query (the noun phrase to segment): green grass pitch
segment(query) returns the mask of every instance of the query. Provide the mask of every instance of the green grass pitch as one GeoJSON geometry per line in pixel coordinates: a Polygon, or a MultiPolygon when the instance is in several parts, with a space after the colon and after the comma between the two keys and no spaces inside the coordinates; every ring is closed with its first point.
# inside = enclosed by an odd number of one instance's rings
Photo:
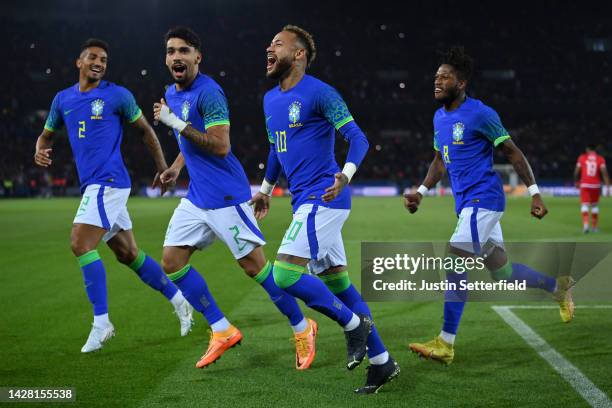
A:
{"type": "MultiPolygon", "coordinates": [[[[407,350],[408,342],[432,339],[441,327],[442,303],[378,303],[370,305],[383,339],[402,369],[401,376],[375,396],[355,396],[351,389],[364,384],[366,363],[351,373],[344,368],[344,337],[337,325],[316,312],[304,309],[306,314],[319,322],[318,353],[311,369],[303,373],[294,370],[294,350],[287,321],[276,310],[263,290],[243,274],[227,249],[219,242],[192,257],[193,264],[203,273],[222,310],[244,333],[243,345],[228,352],[216,365],[200,371],[193,367],[208,342],[207,323],[198,315],[191,335],[181,339],[178,324],[171,307],[161,295],[142,284],[132,271],[118,263],[103,244],[100,252],[107,268],[110,315],[118,334],[99,352],[84,356],[79,351],[88,334],[92,318],[78,265],[70,251],[69,232],[79,199],[56,199],[48,200],[0,200],[0,386],[75,387],[78,401],[64,406],[94,407],[333,406],[505,407],[526,406],[589,406],[578,394],[485,303],[468,304],[456,343],[456,361],[449,367],[418,359],[407,350]]],[[[426,198],[418,213],[410,216],[403,208],[400,198],[361,198],[353,200],[353,210],[343,232],[353,281],[358,285],[360,241],[421,241],[449,239],[456,222],[451,198],[426,198]]],[[[608,373],[612,363],[612,310],[581,309],[573,323],[563,326],[555,309],[516,310],[516,314],[609,396],[612,396],[612,378],[608,373]]],[[[530,217],[528,199],[510,199],[502,224],[506,240],[583,240],[610,241],[612,237],[612,200],[604,198],[601,204],[601,234],[582,236],[578,198],[547,199],[550,214],[541,222],[530,217]]],[[[129,206],[139,247],[159,260],[166,226],[178,199],[130,199],[129,206]]],[[[289,200],[274,198],[269,216],[260,225],[268,241],[266,254],[272,259],[291,217],[289,200]]]]}

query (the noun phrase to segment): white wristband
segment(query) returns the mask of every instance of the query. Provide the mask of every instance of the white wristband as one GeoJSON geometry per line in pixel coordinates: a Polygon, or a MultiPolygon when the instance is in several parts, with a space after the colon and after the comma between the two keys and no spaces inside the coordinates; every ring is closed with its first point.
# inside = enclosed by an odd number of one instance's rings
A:
{"type": "Polygon", "coordinates": [[[347,162],[344,166],[342,170],[342,173],[346,175],[348,179],[349,183],[357,170],[357,166],[353,163],[351,162],[347,162]]]}
{"type": "Polygon", "coordinates": [[[417,192],[423,196],[430,190],[424,185],[420,185],[417,190],[417,192]]]}
{"type": "Polygon", "coordinates": [[[534,184],[528,187],[528,189],[529,194],[533,197],[534,195],[539,194],[540,194],[539,188],[538,188],[537,184],[534,184]]]}
{"type": "Polygon", "coordinates": [[[270,196],[272,195],[273,190],[275,186],[275,182],[274,184],[269,183],[264,177],[264,179],[260,188],[260,192],[265,195],[270,196]]]}
{"type": "Polygon", "coordinates": [[[180,133],[186,128],[188,124],[180,119],[173,113],[169,109],[167,105],[162,105],[160,115],[160,121],[166,125],[175,129],[180,133]]]}

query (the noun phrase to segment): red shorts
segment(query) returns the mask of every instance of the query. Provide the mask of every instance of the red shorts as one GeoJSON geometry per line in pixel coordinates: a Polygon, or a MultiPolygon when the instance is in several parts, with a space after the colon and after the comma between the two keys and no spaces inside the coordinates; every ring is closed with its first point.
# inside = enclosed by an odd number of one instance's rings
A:
{"type": "Polygon", "coordinates": [[[599,200],[600,194],[600,188],[586,188],[582,187],[581,189],[580,187],[580,192],[581,204],[597,204],[599,200]]]}

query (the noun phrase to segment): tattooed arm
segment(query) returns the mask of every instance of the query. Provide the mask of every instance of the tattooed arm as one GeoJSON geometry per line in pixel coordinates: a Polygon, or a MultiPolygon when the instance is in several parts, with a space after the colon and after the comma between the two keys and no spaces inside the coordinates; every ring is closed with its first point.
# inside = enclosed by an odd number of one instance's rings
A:
{"type": "MultiPolygon", "coordinates": [[[[524,184],[529,187],[536,184],[532,169],[523,153],[510,138],[502,142],[502,150],[524,184]]],[[[548,212],[548,211],[543,202],[541,195],[538,193],[532,196],[531,214],[539,219],[543,218],[548,212]]]]}

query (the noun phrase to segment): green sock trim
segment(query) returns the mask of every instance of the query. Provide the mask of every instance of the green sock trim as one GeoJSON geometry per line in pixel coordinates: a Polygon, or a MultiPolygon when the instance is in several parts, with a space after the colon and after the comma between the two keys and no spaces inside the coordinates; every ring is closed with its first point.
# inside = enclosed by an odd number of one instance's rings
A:
{"type": "Polygon", "coordinates": [[[293,285],[300,279],[306,268],[301,266],[288,263],[280,261],[275,261],[274,265],[273,274],[275,282],[281,289],[283,289],[293,285]]]}
{"type": "Polygon", "coordinates": [[[99,254],[97,250],[92,250],[82,255],[77,257],[77,259],[81,268],[90,264],[100,259],[101,259],[99,254]]]}
{"type": "Polygon", "coordinates": [[[319,275],[320,278],[330,290],[334,295],[338,294],[344,291],[350,287],[351,283],[349,276],[348,271],[341,272],[327,275],[319,275]]]}
{"type": "Polygon", "coordinates": [[[306,268],[302,266],[289,263],[281,261],[275,261],[274,264],[275,267],[279,267],[282,268],[287,269],[301,273],[304,273],[306,270],[306,268]]]}
{"type": "Polygon", "coordinates": [[[506,264],[500,268],[495,271],[491,271],[491,276],[495,281],[506,280],[510,278],[512,274],[512,266],[509,260],[508,260],[506,264]]]}
{"type": "Polygon", "coordinates": [[[190,270],[191,266],[192,265],[188,264],[184,266],[184,267],[177,271],[166,276],[173,282],[178,280],[182,278],[190,270]]]}
{"type": "Polygon", "coordinates": [[[145,252],[139,249],[139,250],[138,254],[136,258],[129,266],[133,271],[138,271],[142,266],[145,261],[146,256],[145,252]]]}
{"type": "Polygon", "coordinates": [[[254,280],[260,284],[262,284],[267,278],[271,272],[272,270],[272,265],[268,260],[265,265],[261,270],[254,278],[254,280]]]}

